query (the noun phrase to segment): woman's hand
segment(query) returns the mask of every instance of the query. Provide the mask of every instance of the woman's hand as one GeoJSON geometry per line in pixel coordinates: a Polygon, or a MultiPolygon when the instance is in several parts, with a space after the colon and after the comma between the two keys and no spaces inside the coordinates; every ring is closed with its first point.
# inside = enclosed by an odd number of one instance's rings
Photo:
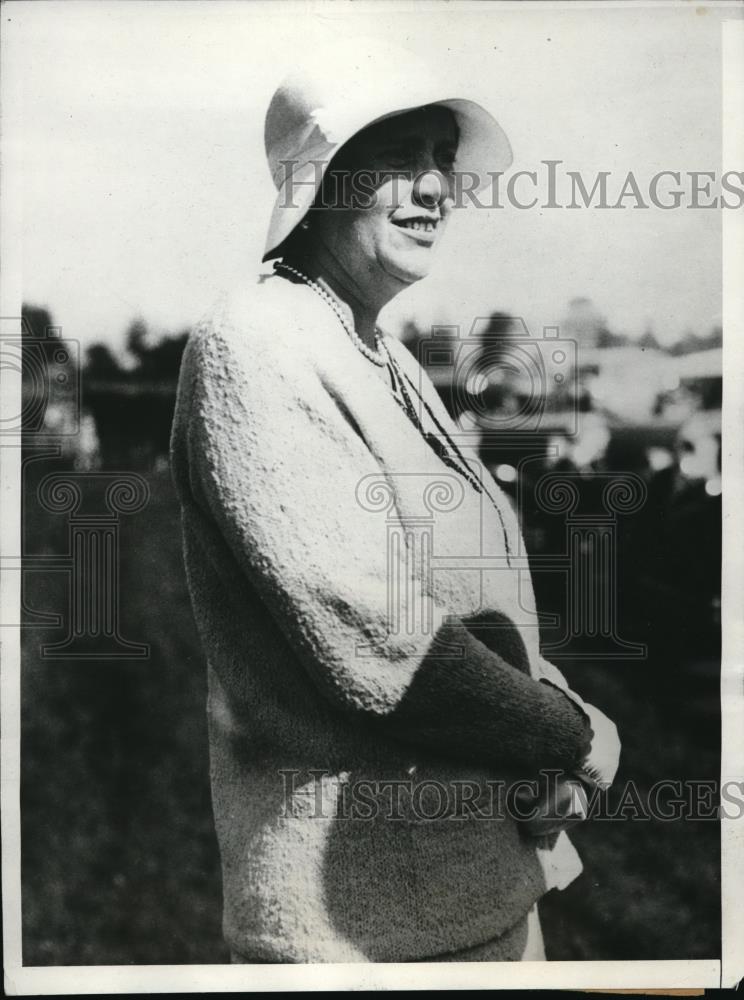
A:
{"type": "Polygon", "coordinates": [[[520,816],[528,817],[522,821],[524,832],[531,837],[547,837],[558,833],[586,819],[588,804],[585,786],[580,780],[569,775],[555,777],[548,781],[548,785],[535,796],[531,791],[520,789],[516,795],[516,803],[520,816]]]}
{"type": "Polygon", "coordinates": [[[581,768],[582,773],[592,779],[601,789],[606,790],[612,784],[618,769],[621,750],[621,746],[616,725],[602,712],[593,705],[585,704],[585,710],[589,716],[592,729],[594,734],[590,751],[581,768]]]}
{"type": "Polygon", "coordinates": [[[580,769],[581,776],[604,790],[610,787],[618,770],[621,748],[617,727],[603,712],[594,706],[585,702],[582,698],[569,688],[565,679],[555,665],[541,657],[537,665],[537,675],[542,681],[559,688],[576,704],[580,707],[588,718],[593,732],[591,748],[580,769]]]}

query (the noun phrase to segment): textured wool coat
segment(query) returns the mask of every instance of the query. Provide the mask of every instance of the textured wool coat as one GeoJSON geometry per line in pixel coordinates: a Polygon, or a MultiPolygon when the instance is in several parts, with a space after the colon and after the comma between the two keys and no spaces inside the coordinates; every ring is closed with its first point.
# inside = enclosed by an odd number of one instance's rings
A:
{"type": "MultiPolygon", "coordinates": [[[[172,470],[181,504],[185,562],[195,616],[208,661],[208,713],[214,813],[223,866],[225,936],[232,950],[250,961],[407,961],[463,949],[503,936],[504,958],[519,959],[514,929],[550,884],[565,884],[581,868],[565,833],[552,851],[540,851],[518,822],[505,815],[501,780],[534,776],[540,768],[577,769],[591,749],[590,720],[557,671],[541,659],[531,583],[515,515],[490,475],[482,474],[496,506],[437,456],[393,398],[388,373],[361,355],[328,305],[307,286],[268,275],[221,302],[191,336],[183,360],[172,438],[172,470]],[[452,789],[471,804],[454,816],[452,789]]],[[[433,387],[403,345],[386,335],[386,347],[422,392],[441,425],[454,429],[433,387]]]]}

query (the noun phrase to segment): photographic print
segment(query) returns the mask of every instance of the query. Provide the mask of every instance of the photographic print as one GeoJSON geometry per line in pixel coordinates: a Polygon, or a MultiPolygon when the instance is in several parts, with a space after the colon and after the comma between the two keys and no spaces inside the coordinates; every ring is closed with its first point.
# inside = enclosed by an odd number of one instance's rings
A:
{"type": "Polygon", "coordinates": [[[1,323],[3,890],[5,989],[10,994],[449,987],[685,988],[733,985],[741,978],[742,668],[742,266],[744,35],[741,4],[124,2],[3,4],[3,273],[1,323]]]}

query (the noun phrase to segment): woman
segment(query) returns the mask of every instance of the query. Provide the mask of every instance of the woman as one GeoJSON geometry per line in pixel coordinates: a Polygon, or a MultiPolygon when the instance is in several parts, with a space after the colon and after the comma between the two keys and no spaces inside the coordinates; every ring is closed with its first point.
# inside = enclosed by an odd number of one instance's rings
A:
{"type": "Polygon", "coordinates": [[[360,80],[343,80],[335,59],[332,76],[297,75],[275,93],[266,118],[266,151],[278,192],[263,260],[276,260],[275,271],[227,298],[191,337],[183,362],[172,442],[173,470],[182,508],[185,561],[194,611],[209,664],[208,706],[213,803],[224,878],[224,931],[234,962],[519,960],[544,957],[535,904],[548,888],[565,886],[581,869],[563,828],[578,815],[566,805],[571,776],[610,782],[619,753],[612,724],[568,690],[560,673],[540,658],[532,591],[514,514],[491,477],[480,472],[473,452],[454,443],[455,430],[430,383],[402,345],[377,329],[377,315],[395,295],[427,274],[453,207],[454,171],[504,170],[512,158],[505,135],[487,111],[470,101],[447,99],[407,62],[366,95],[360,80]],[[547,768],[565,776],[546,798],[525,785],[547,768]]]}

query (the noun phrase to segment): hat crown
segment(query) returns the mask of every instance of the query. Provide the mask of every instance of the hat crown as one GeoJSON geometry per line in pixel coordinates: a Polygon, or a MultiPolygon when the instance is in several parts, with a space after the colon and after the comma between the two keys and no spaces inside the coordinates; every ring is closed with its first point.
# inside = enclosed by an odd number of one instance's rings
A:
{"type": "Polygon", "coordinates": [[[366,126],[396,108],[413,107],[435,100],[439,87],[428,66],[412,53],[397,47],[373,48],[368,45],[364,51],[335,52],[323,59],[318,56],[301,70],[294,70],[283,79],[273,96],[266,114],[264,133],[266,155],[274,181],[285,175],[281,160],[310,159],[312,154],[322,157],[366,126]]]}

